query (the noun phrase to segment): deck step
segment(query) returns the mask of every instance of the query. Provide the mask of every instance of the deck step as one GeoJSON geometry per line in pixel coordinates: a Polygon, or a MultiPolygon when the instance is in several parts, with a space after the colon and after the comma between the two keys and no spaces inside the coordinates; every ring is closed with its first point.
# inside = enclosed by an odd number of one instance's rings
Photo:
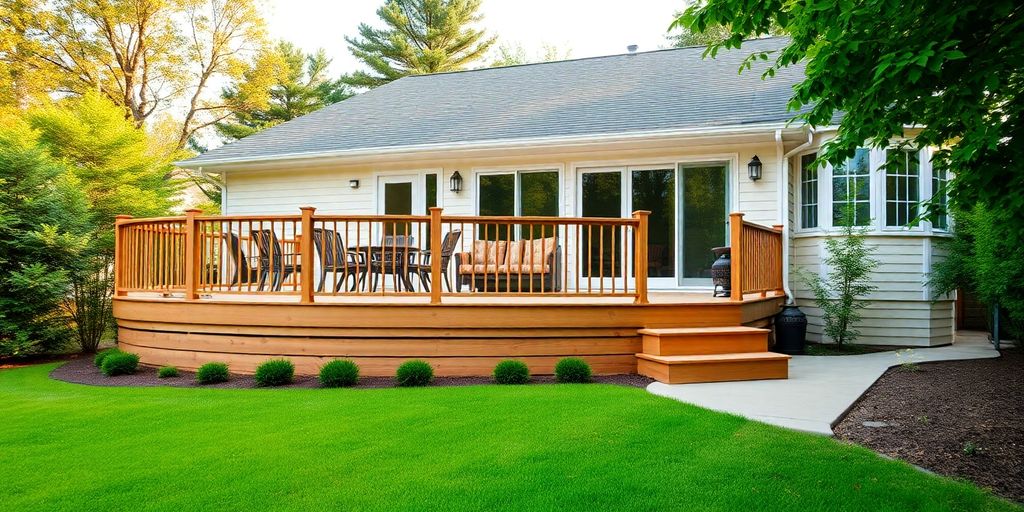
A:
{"type": "Polygon", "coordinates": [[[651,355],[667,356],[686,355],[704,355],[738,353],[765,352],[768,350],[768,336],[771,330],[742,326],[724,327],[666,328],[647,328],[638,330],[643,342],[643,353],[651,355]]]}
{"type": "Polygon", "coordinates": [[[669,384],[771,379],[788,379],[788,362],[791,356],[769,352],[746,352],[741,353],[706,354],[696,355],[655,355],[643,353],[636,354],[638,365],[638,373],[669,384]]]}

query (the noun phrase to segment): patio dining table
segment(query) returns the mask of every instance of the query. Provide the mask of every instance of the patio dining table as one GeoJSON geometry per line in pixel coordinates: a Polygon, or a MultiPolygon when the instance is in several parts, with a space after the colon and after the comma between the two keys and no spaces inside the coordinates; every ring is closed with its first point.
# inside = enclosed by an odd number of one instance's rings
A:
{"type": "Polygon", "coordinates": [[[377,245],[361,246],[351,249],[354,252],[363,254],[369,266],[370,284],[371,291],[376,291],[376,287],[379,280],[385,274],[397,275],[399,279],[397,283],[399,291],[403,288],[410,291],[414,291],[414,284],[412,280],[411,269],[418,259],[421,250],[417,245],[403,244],[375,244],[377,245]],[[390,254],[405,256],[394,257],[390,254]]]}

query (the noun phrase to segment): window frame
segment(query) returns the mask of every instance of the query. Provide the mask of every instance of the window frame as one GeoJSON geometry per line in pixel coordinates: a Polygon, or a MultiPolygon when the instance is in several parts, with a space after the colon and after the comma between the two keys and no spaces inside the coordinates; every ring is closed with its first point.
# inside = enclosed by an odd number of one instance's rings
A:
{"type": "Polygon", "coordinates": [[[556,202],[558,211],[554,216],[562,217],[564,210],[564,174],[562,166],[550,165],[539,165],[535,166],[514,166],[499,168],[482,169],[473,171],[473,195],[472,199],[474,215],[480,215],[480,182],[482,176],[509,175],[514,175],[514,206],[512,216],[521,217],[521,174],[552,172],[557,173],[557,186],[556,191],[558,195],[556,202]]]}
{"type": "Polygon", "coordinates": [[[798,153],[795,157],[797,162],[795,175],[797,184],[794,196],[795,197],[794,216],[794,232],[814,232],[823,230],[822,219],[822,205],[824,201],[823,193],[824,183],[823,177],[826,170],[828,170],[828,177],[831,181],[831,171],[828,165],[818,167],[816,179],[816,196],[814,199],[814,209],[817,215],[817,221],[815,226],[811,227],[803,227],[804,214],[803,207],[805,202],[803,187],[803,158],[808,155],[812,154],[817,155],[820,151],[820,147],[815,149],[798,153]]]}
{"type": "MultiPolygon", "coordinates": [[[[876,170],[880,177],[878,208],[878,229],[883,232],[906,232],[921,233],[926,231],[925,219],[912,226],[889,226],[887,215],[887,206],[890,199],[888,195],[888,174],[885,168],[886,154],[890,150],[901,151],[905,150],[894,144],[887,147],[876,149],[878,153],[878,160],[876,170]]],[[[930,198],[931,190],[931,173],[930,162],[926,169],[926,162],[931,160],[925,156],[926,148],[916,148],[918,155],[918,215],[920,215],[922,205],[930,198]]]]}

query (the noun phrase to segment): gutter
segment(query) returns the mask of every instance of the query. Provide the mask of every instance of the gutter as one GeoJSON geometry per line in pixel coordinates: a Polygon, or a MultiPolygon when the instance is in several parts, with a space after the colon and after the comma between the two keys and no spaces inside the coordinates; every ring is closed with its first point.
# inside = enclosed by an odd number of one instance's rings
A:
{"type": "Polygon", "coordinates": [[[195,161],[187,160],[174,162],[175,166],[193,169],[203,167],[210,169],[218,166],[295,161],[318,159],[348,159],[446,151],[494,150],[527,147],[534,149],[544,147],[577,146],[646,140],[670,139],[684,137],[719,136],[756,134],[771,130],[779,132],[786,127],[786,122],[768,123],[719,127],[701,127],[684,129],[654,130],[608,134],[573,136],[539,137],[463,142],[424,144],[401,146],[386,146],[358,149],[288,153],[263,157],[240,157],[195,161]]]}
{"type": "Polygon", "coordinates": [[[776,150],[780,172],[778,201],[781,223],[783,227],[782,232],[782,244],[783,286],[787,304],[794,304],[795,300],[790,285],[790,235],[788,193],[790,185],[789,166],[789,158],[812,145],[815,132],[814,127],[807,127],[807,141],[785,153],[781,129],[775,131],[776,150]]]}

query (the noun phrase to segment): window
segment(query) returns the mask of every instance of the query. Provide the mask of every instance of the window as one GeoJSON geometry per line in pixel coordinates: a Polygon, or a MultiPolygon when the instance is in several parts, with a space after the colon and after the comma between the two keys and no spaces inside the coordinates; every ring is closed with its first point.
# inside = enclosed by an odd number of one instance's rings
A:
{"type": "Polygon", "coordinates": [[[869,160],[870,150],[863,148],[858,148],[853,157],[847,160],[844,164],[833,169],[832,174],[832,217],[834,226],[846,226],[848,215],[854,226],[867,226],[870,222],[870,165],[869,160]]]}
{"type": "MultiPolygon", "coordinates": [[[[514,172],[479,175],[478,188],[478,211],[481,216],[558,216],[559,186],[559,175],[557,171],[514,171],[514,172]]],[[[481,224],[479,236],[482,239],[494,239],[508,240],[507,226],[500,229],[490,226],[487,233],[487,226],[481,224]]],[[[532,235],[539,238],[542,233],[542,226],[535,226],[537,232],[532,235]]],[[[529,237],[529,232],[522,235],[529,237]]]]}
{"type": "Polygon", "coordinates": [[[801,172],[800,179],[801,193],[800,198],[801,228],[816,228],[818,225],[818,167],[814,165],[816,158],[816,152],[801,156],[801,172]]]}
{"type": "Polygon", "coordinates": [[[949,226],[949,217],[947,208],[948,198],[948,169],[932,169],[932,191],[933,213],[930,220],[934,229],[943,230],[948,230],[949,226]]]}
{"type": "Polygon", "coordinates": [[[885,170],[886,181],[885,210],[886,226],[895,227],[912,226],[916,224],[919,211],[920,193],[920,151],[900,149],[885,151],[887,156],[885,170]],[[897,153],[891,156],[893,150],[897,153]]]}

